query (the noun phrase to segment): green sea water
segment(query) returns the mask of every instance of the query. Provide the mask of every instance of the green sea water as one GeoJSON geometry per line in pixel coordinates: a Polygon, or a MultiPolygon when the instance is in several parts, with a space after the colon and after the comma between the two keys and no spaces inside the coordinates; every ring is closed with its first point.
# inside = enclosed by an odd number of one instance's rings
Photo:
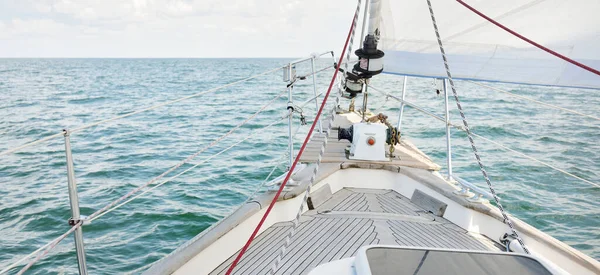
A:
{"type": "MultiPolygon", "coordinates": [[[[55,133],[203,91],[281,66],[290,60],[282,59],[0,59],[0,152],[55,133]]],[[[231,212],[253,192],[287,148],[287,125],[283,122],[267,130],[261,129],[286,113],[287,93],[246,125],[192,161],[197,163],[253,133],[253,138],[84,227],[86,253],[90,274],[138,273],[231,212]]],[[[286,88],[279,71],[228,88],[81,131],[71,137],[74,162],[82,214],[88,215],[160,174],[221,136],[286,88]]],[[[549,108],[459,80],[457,88],[473,131],[593,182],[600,182],[600,122],[549,108]]],[[[485,141],[476,139],[484,163],[507,211],[539,229],[595,258],[600,260],[600,189],[519,156],[504,151],[485,141]]],[[[70,214],[63,138],[57,138],[0,158],[0,270],[67,231],[70,214]]],[[[517,94],[596,116],[600,113],[600,96],[593,90],[501,84],[488,84],[517,94]]],[[[407,107],[403,119],[402,134],[441,165],[446,164],[444,124],[407,107]]],[[[30,270],[30,274],[77,273],[77,266],[72,237],[68,237],[30,270]]],[[[485,185],[464,133],[452,131],[454,173],[480,186],[485,185]]],[[[435,93],[430,79],[408,78],[407,99],[439,115],[444,113],[444,98],[435,93]]],[[[387,114],[394,124],[398,117],[399,103],[373,92],[369,97],[369,109],[387,114]]],[[[372,85],[399,96],[403,77],[381,75],[373,79],[372,85]]],[[[313,95],[311,79],[297,82],[292,98],[299,105],[313,95]]],[[[325,92],[333,71],[328,69],[317,76],[318,92],[325,92]]],[[[297,115],[293,126],[301,129],[295,140],[297,149],[309,126],[301,126],[297,115]]],[[[303,113],[311,124],[315,114],[314,102],[303,107],[303,113]]],[[[451,115],[455,124],[461,124],[453,101],[451,115]]],[[[298,74],[309,73],[307,65],[299,65],[298,74]]],[[[319,60],[319,69],[332,64],[329,60],[319,60]]],[[[283,163],[276,171],[276,176],[286,171],[283,163]]],[[[173,173],[192,167],[188,163],[173,173]]],[[[342,108],[349,103],[342,99],[342,108]]]]}

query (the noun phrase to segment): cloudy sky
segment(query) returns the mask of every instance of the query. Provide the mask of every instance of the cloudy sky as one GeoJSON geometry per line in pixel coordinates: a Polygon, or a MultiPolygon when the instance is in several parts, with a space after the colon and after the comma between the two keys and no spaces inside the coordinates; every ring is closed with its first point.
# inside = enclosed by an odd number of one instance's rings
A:
{"type": "Polygon", "coordinates": [[[306,56],[313,52],[331,50],[340,51],[355,8],[355,1],[338,0],[104,0],[0,0],[0,57],[291,57],[306,56]]]}

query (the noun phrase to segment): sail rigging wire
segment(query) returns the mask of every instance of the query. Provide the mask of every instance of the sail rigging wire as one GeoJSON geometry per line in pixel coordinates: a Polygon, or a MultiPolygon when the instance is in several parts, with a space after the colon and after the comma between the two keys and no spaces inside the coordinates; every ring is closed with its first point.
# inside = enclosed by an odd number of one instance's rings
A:
{"type": "Polygon", "coordinates": [[[492,86],[487,85],[473,81],[467,81],[467,82],[483,87],[513,96],[522,99],[543,105],[552,108],[564,111],[570,113],[589,118],[600,121],[600,118],[573,110],[555,105],[536,100],[531,98],[520,95],[503,90],[492,86]]]}
{"type": "MultiPolygon", "coordinates": [[[[510,148],[495,141],[494,141],[482,136],[475,133],[471,133],[475,136],[493,144],[501,148],[519,155],[523,157],[527,158],[543,165],[560,172],[571,177],[575,178],[592,185],[596,187],[600,188],[600,184],[598,184],[582,178],[564,170],[530,156],[516,150],[510,148]]],[[[455,125],[451,125],[454,127],[463,130],[462,127],[455,125]]]]}
{"type": "Polygon", "coordinates": [[[506,213],[493,187],[490,179],[484,167],[479,155],[468,124],[466,117],[462,108],[450,70],[439,31],[437,25],[433,10],[431,3],[431,0],[427,0],[429,11],[432,21],[433,26],[446,72],[455,101],[463,122],[465,131],[471,145],[472,150],[480,169],[494,199],[494,200],[504,219],[504,223],[508,225],[513,234],[523,249],[525,253],[530,254],[530,253],[524,242],[514,227],[513,223],[506,213]]]}
{"type": "MultiPolygon", "coordinates": [[[[239,204],[237,208],[229,213],[234,213],[243,207],[247,203],[254,198],[255,195],[268,183],[270,178],[277,168],[283,164],[282,162],[288,155],[290,151],[286,150],[276,161],[270,162],[274,165],[273,167],[267,176],[255,189],[247,198],[243,203],[239,204]]],[[[186,248],[193,244],[196,239],[199,235],[194,238],[190,240],[170,253],[169,255],[176,254],[186,248]]],[[[226,219],[222,219],[217,222],[212,224],[212,225],[204,231],[207,232],[211,230],[223,222],[226,219]]],[[[301,125],[298,125],[293,136],[294,139],[300,131],[301,125]]],[[[150,266],[157,264],[158,263],[151,263],[150,266]]]]}
{"type": "MultiPolygon", "coordinates": [[[[26,271],[35,263],[45,256],[46,255],[71,233],[75,231],[77,229],[82,226],[82,221],[78,221],[74,226],[72,226],[70,230],[69,230],[46,245],[49,248],[46,248],[43,252],[38,254],[38,255],[35,259],[31,261],[18,272],[17,275],[21,275],[26,271]]],[[[28,256],[28,257],[33,254],[33,253],[29,255],[28,256]]]]}
{"type": "MultiPolygon", "coordinates": [[[[161,107],[173,104],[182,101],[193,98],[210,93],[227,88],[231,86],[257,78],[264,75],[272,73],[283,68],[284,67],[280,67],[258,74],[236,81],[217,87],[204,91],[177,99],[169,101],[155,105],[135,111],[124,114],[92,123],[80,126],[70,130],[71,133],[79,132],[85,129],[116,120],[128,117],[137,114],[155,109],[161,107]]],[[[64,133],[61,131],[60,133],[54,134],[10,149],[0,152],[0,156],[7,155],[20,150],[31,146],[37,144],[47,141],[54,138],[64,136],[64,133]]]]}
{"type": "MultiPolygon", "coordinates": [[[[340,58],[330,82],[327,92],[325,95],[320,107],[300,149],[284,180],[278,190],[255,229],[230,266],[225,275],[230,275],[241,258],[250,245],[273,208],[277,200],[291,176],[295,168],[311,137],[317,123],[313,123],[318,121],[326,104],[339,71],[343,58],[341,54],[340,58]]],[[[352,33],[354,29],[357,14],[355,14],[343,48],[342,53],[346,51],[352,33]]]]}
{"type": "Polygon", "coordinates": [[[554,51],[526,37],[503,25],[474,8],[461,0],[455,0],[460,4],[486,20],[504,30],[526,42],[559,58],[581,68],[585,70],[600,76],[600,71],[586,65],[554,51]]]}
{"type": "MultiPolygon", "coordinates": [[[[274,98],[264,105],[256,112],[237,125],[228,132],[212,141],[210,144],[185,159],[153,179],[138,187],[132,190],[123,196],[88,216],[87,220],[94,220],[96,216],[98,216],[109,209],[113,207],[122,201],[130,197],[144,188],[157,181],[193,159],[208,149],[212,147],[254,118],[282,96],[287,91],[283,90],[278,94],[274,98]]],[[[69,231],[53,241],[49,248],[47,249],[22,269],[18,274],[21,274],[31,267],[36,262],[40,260],[44,256],[69,234],[82,225],[80,220],[69,231]]]]}
{"type": "MultiPolygon", "coordinates": [[[[43,250],[54,243],[57,239],[59,239],[64,235],[66,236],[72,232],[73,231],[68,231],[68,232],[53,240],[44,245],[33,252],[29,254],[15,262],[6,267],[2,270],[1,269],[0,274],[3,274],[18,265],[25,260],[37,254],[41,251],[43,250]]],[[[74,231],[76,228],[72,230],[74,231]]],[[[64,239],[63,237],[61,240],[64,239]]]]}
{"type": "MultiPolygon", "coordinates": [[[[499,15],[493,19],[498,20],[514,15],[537,5],[545,1],[546,0],[533,0],[520,6],[514,8],[499,15]]],[[[488,25],[488,22],[482,22],[472,26],[459,32],[453,34],[443,38],[444,41],[449,41],[453,39],[464,35],[480,29],[488,25]]],[[[427,45],[420,49],[415,52],[423,52],[436,45],[427,45]]]]}
{"type": "MultiPolygon", "coordinates": [[[[71,130],[71,132],[78,131],[112,121],[161,107],[212,92],[262,76],[274,72],[283,68],[282,66],[274,69],[231,83],[205,91],[171,101],[151,106],[150,107],[94,123],[81,126],[71,130]]],[[[0,271],[0,274],[3,274],[39,252],[52,245],[52,247],[46,250],[43,254],[39,255],[39,259],[36,258],[33,262],[34,263],[43,257],[70,233],[77,229],[80,225],[76,224],[66,233],[48,243],[10,265],[0,271]]],[[[64,134],[62,132],[59,134],[54,134],[32,142],[21,145],[12,149],[0,152],[0,156],[9,154],[20,150],[27,147],[47,141],[64,134]]],[[[307,77],[335,66],[331,65],[314,72],[301,77],[307,77]]],[[[104,213],[96,217],[90,218],[90,222],[102,216],[107,213],[104,213]]],[[[299,126],[294,136],[299,132],[299,126]]],[[[168,180],[174,179],[176,177],[173,177],[168,180]]],[[[115,208],[115,209],[123,205],[122,204],[115,208]]],[[[115,210],[111,209],[108,212],[115,210]]],[[[27,270],[28,266],[23,272],[27,270]]],[[[134,199],[132,199],[127,201],[128,202],[134,199]]],[[[165,183],[164,181],[161,185],[165,183]]]]}
{"type": "MultiPolygon", "coordinates": [[[[281,164],[281,161],[287,156],[288,152],[287,149],[284,154],[274,162],[274,166],[267,176],[237,209],[235,209],[232,213],[236,211],[253,198],[264,186],[268,181],[272,175],[281,164]]],[[[41,247],[17,261],[0,271],[1,275],[18,265],[25,260],[38,253],[46,248],[51,245],[55,243],[56,240],[60,240],[56,243],[60,242],[77,228],[74,228],[73,231],[70,230],[62,235],[41,247]]],[[[271,124],[259,129],[255,130],[254,133],[240,141],[202,161],[199,165],[217,156],[239,144],[253,136],[257,133],[277,124],[282,120],[287,117],[288,113],[279,120],[271,124]]],[[[112,211],[126,203],[146,193],[151,190],[147,190],[131,199],[109,210],[89,221],[90,223],[94,220],[99,218],[107,213],[112,211]]],[[[300,129],[300,124],[294,133],[294,137],[298,134],[300,129]]],[[[170,181],[176,177],[171,177],[173,178],[167,179],[170,181]]],[[[177,175],[178,176],[184,173],[183,172],[177,175]]],[[[151,189],[157,188],[156,186],[151,189]]],[[[166,183],[166,181],[160,184],[166,183]]],[[[153,265],[154,263],[149,264],[153,265]]]]}
{"type": "MultiPolygon", "coordinates": [[[[491,143],[497,146],[502,149],[506,150],[536,162],[563,174],[579,180],[594,186],[600,188],[600,184],[591,181],[580,177],[569,172],[565,170],[552,165],[548,163],[514,149],[473,132],[470,132],[475,136],[491,143]]],[[[445,122],[445,119],[440,116],[433,113],[413,103],[399,98],[393,95],[384,92],[379,89],[369,85],[369,88],[386,96],[413,108],[422,113],[432,117],[442,122],[445,122]]],[[[465,131],[464,127],[450,122],[449,125],[459,130],[465,131]]]]}
{"type": "Polygon", "coordinates": [[[91,222],[113,211],[151,191],[175,179],[199,166],[216,157],[226,152],[236,146],[260,133],[273,126],[280,123],[281,121],[289,116],[289,114],[286,114],[276,121],[266,126],[253,131],[253,133],[238,141],[226,148],[197,163],[183,171],[173,176],[150,188],[137,195],[132,197],[126,201],[123,202],[109,209],[88,221],[91,222]]]}

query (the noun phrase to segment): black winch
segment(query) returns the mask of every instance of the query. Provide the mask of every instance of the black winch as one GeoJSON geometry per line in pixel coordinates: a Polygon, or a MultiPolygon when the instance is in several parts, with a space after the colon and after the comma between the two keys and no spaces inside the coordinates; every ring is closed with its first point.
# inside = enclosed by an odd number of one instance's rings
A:
{"type": "Polygon", "coordinates": [[[383,62],[384,52],[377,49],[377,40],[374,35],[367,35],[363,44],[363,48],[356,50],[355,53],[359,58],[359,62],[354,65],[353,71],[358,73],[363,78],[370,78],[375,75],[380,74],[383,70],[383,62]]]}

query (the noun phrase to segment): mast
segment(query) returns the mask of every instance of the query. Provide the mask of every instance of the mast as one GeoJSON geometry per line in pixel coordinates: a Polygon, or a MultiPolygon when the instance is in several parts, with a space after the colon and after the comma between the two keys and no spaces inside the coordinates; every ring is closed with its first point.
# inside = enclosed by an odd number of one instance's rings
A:
{"type": "Polygon", "coordinates": [[[358,93],[363,93],[363,122],[365,119],[364,115],[366,111],[367,101],[367,85],[371,77],[381,73],[383,70],[383,62],[384,52],[378,49],[378,43],[380,35],[381,9],[382,0],[370,0],[367,4],[369,17],[367,22],[366,17],[366,11],[363,20],[363,31],[368,22],[368,30],[366,36],[361,37],[362,48],[355,51],[355,55],[359,58],[358,62],[353,66],[351,71],[345,71],[344,91],[349,94],[346,96],[352,100],[349,111],[353,111],[353,103],[358,93]]]}

